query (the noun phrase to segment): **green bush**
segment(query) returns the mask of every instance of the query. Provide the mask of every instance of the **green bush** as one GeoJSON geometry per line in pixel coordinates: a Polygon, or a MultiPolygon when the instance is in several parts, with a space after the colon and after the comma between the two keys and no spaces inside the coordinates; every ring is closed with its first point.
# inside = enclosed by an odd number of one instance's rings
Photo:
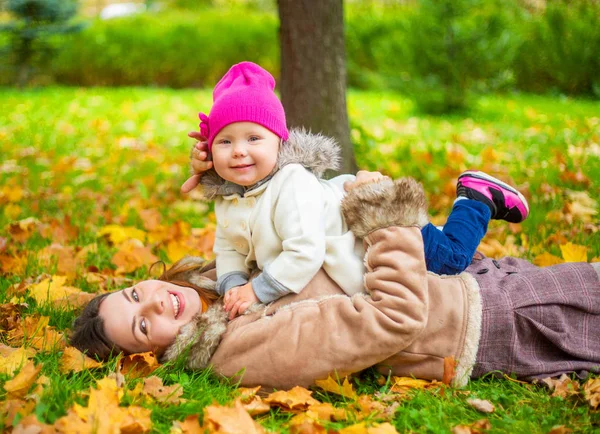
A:
{"type": "Polygon", "coordinates": [[[467,108],[470,98],[475,91],[487,90],[511,78],[510,70],[511,64],[519,44],[518,34],[510,27],[511,9],[508,2],[477,0],[421,0],[419,6],[409,18],[405,34],[404,49],[407,71],[411,77],[406,83],[405,91],[411,95],[420,109],[430,113],[441,113],[467,108]]]}
{"type": "Polygon", "coordinates": [[[600,97],[600,3],[596,0],[548,0],[545,11],[529,13],[524,24],[527,34],[514,65],[517,85],[520,89],[537,92],[545,92],[554,89],[567,94],[585,94],[600,97]]]}
{"type": "Polygon", "coordinates": [[[228,12],[208,9],[197,13],[172,12],[167,14],[142,14],[131,17],[103,21],[97,20],[83,32],[70,39],[65,49],[53,61],[52,72],[57,82],[67,84],[86,85],[152,85],[177,87],[196,86],[213,86],[232,64],[244,60],[256,61],[273,72],[279,71],[279,60],[276,17],[266,14],[242,12],[228,12]]]}

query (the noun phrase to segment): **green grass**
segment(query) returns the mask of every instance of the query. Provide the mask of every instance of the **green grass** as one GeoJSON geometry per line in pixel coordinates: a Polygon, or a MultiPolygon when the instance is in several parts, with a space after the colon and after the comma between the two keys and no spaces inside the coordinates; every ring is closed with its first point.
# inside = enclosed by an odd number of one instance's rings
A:
{"type": "MultiPolygon", "coordinates": [[[[7,291],[12,284],[55,271],[39,262],[36,253],[52,243],[52,239],[38,232],[23,243],[13,241],[6,226],[14,221],[36,216],[43,224],[69,217],[79,233],[66,244],[80,247],[98,242],[98,253],[88,257],[86,264],[107,272],[116,268],[110,261],[116,249],[95,236],[100,227],[113,223],[143,228],[137,209],[157,209],[167,227],[184,220],[194,227],[204,227],[211,219],[210,206],[179,194],[179,186],[187,178],[189,149],[193,142],[185,134],[198,127],[197,112],[210,108],[210,90],[48,88],[22,91],[2,89],[0,96],[0,236],[9,240],[5,254],[29,257],[25,269],[6,273],[0,278],[0,303],[9,302],[7,291]],[[22,188],[24,196],[9,206],[8,193],[22,188]]],[[[362,169],[379,170],[394,177],[412,175],[424,183],[429,196],[432,214],[442,221],[449,210],[455,178],[463,169],[474,168],[488,171],[517,185],[529,197],[532,213],[520,231],[501,223],[492,223],[487,241],[494,239],[506,246],[513,242],[516,253],[531,260],[544,251],[560,256],[560,244],[567,241],[588,247],[588,259],[600,256],[599,216],[590,216],[587,222],[569,212],[569,191],[586,192],[593,199],[600,197],[600,104],[588,101],[523,95],[483,97],[470,113],[441,117],[424,116],[414,112],[411,102],[398,94],[349,92],[349,109],[357,159],[362,169]]],[[[554,425],[564,425],[579,433],[600,430],[600,417],[581,400],[552,398],[543,387],[489,377],[470,383],[465,392],[451,389],[435,392],[416,392],[398,408],[393,423],[400,432],[449,432],[456,424],[468,424],[485,417],[464,402],[472,396],[492,401],[498,410],[488,416],[494,432],[518,432],[547,433],[554,425]]],[[[168,366],[158,372],[167,384],[181,383],[187,403],[176,406],[150,405],[155,432],[168,432],[173,420],[198,413],[214,400],[224,404],[234,396],[235,387],[208,373],[190,372],[168,366]]],[[[102,369],[64,376],[58,372],[59,352],[38,353],[37,357],[50,381],[34,411],[40,420],[51,424],[75,403],[86,404],[86,390],[115,367],[113,363],[102,369]]],[[[50,325],[67,332],[76,313],[38,305],[30,297],[26,314],[51,315],[50,325]]],[[[290,415],[273,410],[271,414],[258,419],[270,431],[284,431],[290,415]]],[[[354,384],[361,393],[385,392],[389,386],[378,386],[373,372],[364,373],[354,384]]],[[[70,284],[92,292],[99,288],[79,276],[70,284]]],[[[338,396],[317,392],[316,398],[341,404],[338,396]]],[[[156,256],[167,258],[163,243],[152,247],[156,256]]],[[[145,270],[141,269],[127,276],[133,279],[145,278],[145,270]]],[[[0,401],[7,398],[0,391],[0,401]]],[[[0,384],[10,378],[2,376],[0,384]]]]}

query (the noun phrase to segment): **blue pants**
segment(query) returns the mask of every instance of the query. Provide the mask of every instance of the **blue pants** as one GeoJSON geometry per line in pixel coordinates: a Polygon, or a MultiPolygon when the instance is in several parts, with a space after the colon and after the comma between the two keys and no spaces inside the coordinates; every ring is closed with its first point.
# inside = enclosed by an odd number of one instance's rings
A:
{"type": "Polygon", "coordinates": [[[430,223],[422,228],[422,233],[424,244],[427,270],[437,274],[454,275],[464,271],[471,263],[472,259],[481,240],[486,233],[491,214],[489,207],[482,203],[471,199],[464,199],[455,203],[442,231],[430,223]]]}

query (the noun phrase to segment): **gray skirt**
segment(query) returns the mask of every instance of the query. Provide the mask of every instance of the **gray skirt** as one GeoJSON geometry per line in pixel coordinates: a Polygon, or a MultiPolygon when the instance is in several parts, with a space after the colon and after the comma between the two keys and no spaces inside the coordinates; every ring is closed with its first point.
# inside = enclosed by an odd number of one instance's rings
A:
{"type": "Polygon", "coordinates": [[[514,258],[506,258],[496,261],[489,258],[474,261],[467,271],[475,277],[481,289],[482,305],[482,327],[476,365],[471,376],[476,378],[493,371],[516,375],[517,378],[528,380],[558,375],[568,372],[600,372],[600,285],[599,270],[589,264],[581,263],[563,264],[541,268],[526,261],[514,258]]]}

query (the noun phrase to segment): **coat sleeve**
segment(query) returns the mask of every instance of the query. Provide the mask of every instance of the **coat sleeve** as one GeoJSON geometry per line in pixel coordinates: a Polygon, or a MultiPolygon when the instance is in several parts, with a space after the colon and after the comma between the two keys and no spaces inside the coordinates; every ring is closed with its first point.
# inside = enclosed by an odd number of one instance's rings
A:
{"type": "MultiPolygon", "coordinates": [[[[428,301],[427,274],[424,257],[423,242],[420,230],[410,218],[390,220],[379,216],[364,238],[367,249],[365,283],[370,295],[359,294],[352,297],[337,295],[308,300],[285,306],[274,313],[239,327],[231,323],[211,361],[216,371],[228,376],[237,376],[243,385],[260,385],[286,389],[295,385],[309,386],[317,379],[322,379],[333,373],[342,376],[360,371],[384,360],[410,345],[419,335],[427,323],[428,301]]],[[[356,198],[360,209],[366,203],[360,198],[356,198]]],[[[373,201],[374,206],[378,207],[380,203],[373,201]]]]}
{"type": "Polygon", "coordinates": [[[218,223],[215,235],[215,242],[213,248],[217,265],[217,280],[215,289],[220,295],[224,295],[226,291],[235,286],[239,286],[248,282],[249,274],[249,270],[245,263],[246,256],[236,251],[232,242],[223,234],[223,230],[218,223]]]}
{"type": "Polygon", "coordinates": [[[294,164],[282,169],[281,178],[277,181],[279,185],[274,190],[272,217],[275,229],[281,241],[282,252],[271,262],[265,266],[261,275],[253,280],[253,288],[258,298],[264,303],[268,303],[290,293],[298,293],[309,283],[323,265],[326,249],[325,234],[324,197],[323,189],[317,178],[300,165],[294,164]]]}

